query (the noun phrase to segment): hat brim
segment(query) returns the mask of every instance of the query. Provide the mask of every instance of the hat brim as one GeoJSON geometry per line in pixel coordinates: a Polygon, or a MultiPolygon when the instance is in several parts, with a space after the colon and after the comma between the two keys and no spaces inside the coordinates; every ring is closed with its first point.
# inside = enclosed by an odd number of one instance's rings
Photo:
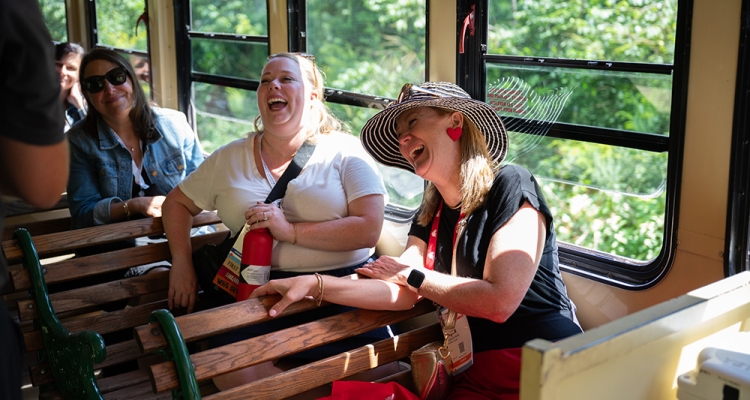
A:
{"type": "Polygon", "coordinates": [[[461,112],[474,123],[484,136],[491,159],[498,165],[503,161],[507,153],[508,141],[508,135],[500,117],[494,109],[486,103],[472,99],[452,97],[434,98],[436,99],[407,101],[393,105],[378,113],[367,121],[361,132],[361,140],[364,148],[376,161],[387,166],[399,168],[415,173],[414,168],[403,156],[400,151],[398,137],[396,130],[396,121],[399,115],[407,110],[420,107],[434,107],[461,112]]]}

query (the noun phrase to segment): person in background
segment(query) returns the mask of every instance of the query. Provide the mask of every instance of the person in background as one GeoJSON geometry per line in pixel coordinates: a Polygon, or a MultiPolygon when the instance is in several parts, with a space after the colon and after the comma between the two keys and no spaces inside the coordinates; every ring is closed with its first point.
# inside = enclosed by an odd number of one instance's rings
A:
{"type": "MultiPolygon", "coordinates": [[[[259,114],[255,121],[256,131],[217,150],[192,174],[169,194],[164,204],[164,225],[173,259],[168,296],[169,307],[185,307],[192,312],[197,296],[197,278],[191,256],[192,250],[188,235],[191,218],[203,210],[215,210],[234,237],[248,221],[252,229],[267,228],[278,243],[273,247],[270,279],[297,276],[315,280],[318,274],[341,276],[351,274],[369,259],[380,235],[383,222],[386,190],[377,166],[355,137],[345,131],[323,102],[323,79],[311,56],[293,53],[271,55],[263,69],[257,95],[259,114]],[[289,183],[281,206],[263,203],[298,151],[306,143],[316,143],[315,149],[300,174],[289,183]]],[[[331,306],[265,324],[255,325],[224,338],[223,342],[230,342],[344,311],[343,307],[331,306]]],[[[277,366],[268,363],[215,378],[214,382],[221,390],[280,371],[277,366]]],[[[383,329],[351,339],[351,348],[390,336],[389,330],[383,329]]]]}
{"type": "MultiPolygon", "coordinates": [[[[37,1],[0,0],[0,71],[0,121],[3,127],[0,134],[0,193],[5,196],[19,197],[35,207],[48,208],[56,204],[64,191],[68,176],[68,145],[63,132],[63,110],[59,100],[60,84],[53,68],[53,48],[51,38],[43,20],[37,1]]],[[[0,400],[22,400],[21,384],[22,364],[21,332],[0,297],[0,400]]],[[[0,253],[0,292],[8,277],[5,257],[0,253]]],[[[0,197],[0,230],[2,230],[5,208],[0,197]]]]}
{"type": "Polygon", "coordinates": [[[65,120],[64,131],[69,130],[74,124],[83,119],[86,113],[86,103],[81,92],[79,81],[79,71],[81,62],[84,54],[84,50],[79,44],[70,42],[61,42],[55,46],[55,66],[60,78],[60,98],[65,114],[65,120]]]}
{"type": "Polygon", "coordinates": [[[149,59],[135,54],[130,54],[130,62],[133,67],[137,77],[140,81],[145,82],[150,82],[150,68],[149,59]]]}
{"type": "Polygon", "coordinates": [[[469,331],[460,336],[461,343],[470,338],[474,364],[456,376],[450,399],[519,399],[521,347],[528,341],[537,338],[556,341],[581,332],[559,270],[557,247],[552,215],[534,177],[523,167],[501,164],[507,152],[508,137],[500,117],[487,103],[474,100],[456,84],[427,82],[419,86],[405,84],[397,101],[370,119],[363,128],[361,139],[366,150],[380,163],[412,172],[428,181],[422,204],[412,223],[405,250],[400,257],[382,256],[356,271],[372,279],[347,280],[324,276],[323,285],[308,277],[271,281],[255,290],[252,296],[280,293],[284,297],[268,312],[273,318],[290,304],[309,296],[322,298],[327,301],[367,309],[409,309],[419,298],[426,298],[452,311],[466,316],[469,331]],[[456,273],[452,274],[454,256],[456,273]]]}
{"type": "Polygon", "coordinates": [[[184,114],[177,111],[151,106],[136,78],[131,64],[116,52],[108,49],[94,49],[83,57],[80,70],[81,86],[89,108],[85,120],[67,132],[71,151],[70,180],[68,184],[68,198],[73,228],[95,226],[142,216],[160,217],[162,204],[167,193],[197,168],[203,160],[202,149],[184,114]]]}

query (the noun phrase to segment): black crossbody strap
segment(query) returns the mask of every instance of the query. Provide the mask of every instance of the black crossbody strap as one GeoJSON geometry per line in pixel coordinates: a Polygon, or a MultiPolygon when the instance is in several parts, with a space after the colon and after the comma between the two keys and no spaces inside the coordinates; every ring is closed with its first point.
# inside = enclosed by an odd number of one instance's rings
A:
{"type": "Polygon", "coordinates": [[[265,201],[265,203],[270,203],[280,198],[284,198],[288,183],[293,179],[297,177],[313,153],[316,146],[315,144],[311,144],[306,141],[297,152],[287,168],[275,185],[265,201]]]}

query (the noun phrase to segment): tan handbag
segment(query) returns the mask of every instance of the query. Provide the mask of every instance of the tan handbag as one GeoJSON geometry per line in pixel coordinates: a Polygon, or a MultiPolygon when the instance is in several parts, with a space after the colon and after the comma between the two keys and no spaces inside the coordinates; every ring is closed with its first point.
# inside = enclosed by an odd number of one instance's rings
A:
{"type": "MultiPolygon", "coordinates": [[[[454,330],[457,314],[450,309],[444,321],[443,331],[445,338],[443,343],[438,341],[430,343],[412,352],[410,358],[412,370],[412,375],[416,391],[421,400],[445,400],[452,390],[453,376],[453,364],[448,344],[449,337],[454,330]]],[[[456,249],[454,245],[452,261],[451,275],[456,276],[456,249]]],[[[458,222],[457,238],[460,238],[465,226],[465,218],[458,222]]],[[[440,310],[440,305],[436,305],[440,310]]]]}
{"type": "Polygon", "coordinates": [[[421,400],[441,400],[446,398],[452,389],[453,375],[453,367],[450,352],[442,343],[437,341],[426,345],[417,350],[413,351],[410,358],[413,378],[416,391],[421,400]]]}

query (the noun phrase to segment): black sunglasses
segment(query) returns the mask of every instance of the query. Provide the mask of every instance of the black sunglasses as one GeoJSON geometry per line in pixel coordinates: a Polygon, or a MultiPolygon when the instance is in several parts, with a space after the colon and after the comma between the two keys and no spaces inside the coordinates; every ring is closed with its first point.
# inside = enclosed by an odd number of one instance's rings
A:
{"type": "Polygon", "coordinates": [[[103,90],[105,85],[104,83],[105,79],[111,84],[115,86],[119,86],[126,82],[127,78],[127,73],[123,67],[119,67],[109,71],[104,75],[89,76],[81,81],[82,89],[90,93],[97,93],[103,90]]]}

